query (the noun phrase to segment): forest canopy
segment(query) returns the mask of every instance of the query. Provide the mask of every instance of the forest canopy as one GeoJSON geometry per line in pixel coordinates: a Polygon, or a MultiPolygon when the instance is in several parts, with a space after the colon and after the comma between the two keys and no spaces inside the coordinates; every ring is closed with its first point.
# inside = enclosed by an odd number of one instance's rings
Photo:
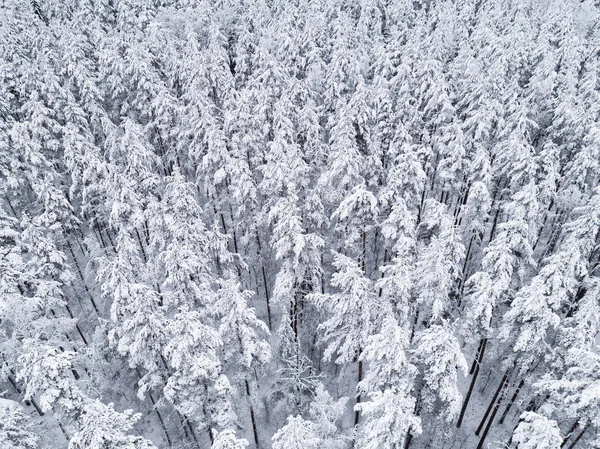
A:
{"type": "Polygon", "coordinates": [[[600,3],[590,0],[4,0],[0,5],[0,449],[435,449],[466,448],[561,449],[600,447],[600,354],[597,347],[600,311],[600,3]]]}

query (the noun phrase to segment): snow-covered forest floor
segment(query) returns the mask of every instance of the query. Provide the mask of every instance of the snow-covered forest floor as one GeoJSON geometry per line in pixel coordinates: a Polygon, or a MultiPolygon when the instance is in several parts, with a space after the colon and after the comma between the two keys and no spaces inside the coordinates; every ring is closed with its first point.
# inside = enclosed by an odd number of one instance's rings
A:
{"type": "Polygon", "coordinates": [[[0,449],[561,449],[600,447],[600,360],[596,340],[600,316],[600,4],[593,0],[5,0],[0,3],[0,449]]]}

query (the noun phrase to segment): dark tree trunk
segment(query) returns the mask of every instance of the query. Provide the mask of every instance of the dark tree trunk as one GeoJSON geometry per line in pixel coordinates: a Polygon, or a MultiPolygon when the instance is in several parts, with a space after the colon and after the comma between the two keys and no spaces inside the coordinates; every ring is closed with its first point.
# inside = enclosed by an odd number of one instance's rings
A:
{"type": "MultiPolygon", "coordinates": [[[[421,405],[421,395],[422,387],[420,387],[417,396],[416,394],[417,399],[415,404],[414,413],[415,417],[420,415],[421,405]]],[[[414,437],[413,433],[409,431],[406,437],[405,443],[403,449],[409,449],[411,444],[414,437]]]]}
{"type": "Polygon", "coordinates": [[[514,393],[509,403],[506,407],[506,408],[499,421],[499,424],[503,424],[503,423],[507,416],[523,386],[524,386],[524,380],[521,380],[514,393]]]}
{"type": "Polygon", "coordinates": [[[577,427],[579,423],[579,420],[576,420],[571,427],[565,436],[561,444],[561,448],[565,446],[568,440],[574,432],[577,427]]]}
{"type": "Polygon", "coordinates": [[[258,248],[258,254],[261,261],[261,268],[264,286],[266,301],[268,322],[269,330],[272,331],[272,323],[270,303],[270,299],[267,281],[266,270],[265,271],[264,261],[262,261],[262,247],[258,231],[256,231],[256,237],[258,248]]]}
{"type": "Polygon", "coordinates": [[[256,422],[254,409],[251,400],[251,396],[249,384],[248,380],[246,378],[245,382],[245,386],[247,395],[248,396],[251,421],[252,426],[253,430],[253,435],[255,443],[257,449],[259,448],[259,444],[257,426],[256,422]]]}
{"type": "MultiPolygon", "coordinates": [[[[362,381],[363,371],[363,362],[360,358],[360,353],[361,351],[359,349],[358,374],[357,379],[357,384],[358,384],[362,381]]],[[[358,425],[360,417],[360,412],[357,410],[355,410],[354,421],[354,426],[358,425]]],[[[360,404],[361,400],[361,396],[359,392],[356,397],[356,405],[360,404]]]]}
{"type": "MultiPolygon", "coordinates": [[[[168,433],[163,419],[162,416],[156,407],[156,403],[151,393],[148,393],[148,396],[153,407],[153,409],[156,414],[160,424],[162,428],[168,443],[169,447],[172,447],[172,442],[170,437],[168,433]]],[[[135,367],[135,371],[137,375],[139,380],[141,380],[142,376],[139,369],[135,367]]]]}
{"type": "Polygon", "coordinates": [[[460,290],[462,294],[462,292],[467,279],[466,270],[470,257],[473,242],[475,238],[475,235],[472,235],[469,241],[469,243],[463,264],[462,271],[462,278],[460,282],[460,290]]]}
{"type": "Polygon", "coordinates": [[[96,315],[99,315],[99,311],[95,302],[92,295],[87,286],[81,269],[78,261],[75,256],[71,243],[67,240],[66,240],[68,248],[76,267],[76,270],[78,274],[84,288],[87,293],[96,315]]]}
{"type": "Polygon", "coordinates": [[[457,428],[461,427],[472,392],[478,376],[485,349],[487,343],[487,339],[483,339],[481,343],[472,367],[471,372],[473,375],[468,392],[464,400],[457,424],[457,428]]]}
{"type": "Polygon", "coordinates": [[[480,365],[482,357],[483,357],[482,353],[485,351],[485,347],[487,343],[487,339],[481,339],[480,342],[476,355],[471,366],[469,374],[473,374],[475,371],[476,367],[480,365]]]}
{"type": "Polygon", "coordinates": [[[479,435],[485,424],[490,413],[500,394],[504,387],[509,375],[509,370],[504,375],[491,401],[478,427],[475,432],[475,435],[479,435]]]}
{"type": "Polygon", "coordinates": [[[165,435],[167,442],[169,447],[172,447],[172,442],[170,437],[168,433],[164,422],[161,413],[156,408],[156,404],[151,394],[148,394],[150,400],[153,406],[153,410],[154,410],[165,435]]]}
{"type": "Polygon", "coordinates": [[[499,215],[500,211],[500,207],[498,207],[495,214],[491,231],[490,232],[490,236],[488,242],[488,244],[493,240],[495,233],[497,225],[499,215]]]}
{"type": "Polygon", "coordinates": [[[588,423],[578,435],[573,442],[568,448],[569,449],[573,449],[578,442],[583,436],[587,430],[587,429],[589,425],[588,423]]]}
{"type": "Polygon", "coordinates": [[[495,417],[500,407],[503,398],[506,391],[506,387],[508,383],[505,375],[504,383],[502,385],[502,393],[499,398],[498,402],[494,408],[489,420],[481,437],[478,445],[476,449],[482,449],[485,440],[493,423],[495,417]]]}
{"type": "Polygon", "coordinates": [[[365,275],[366,273],[366,232],[363,228],[362,235],[362,249],[361,260],[362,270],[365,275]]]}

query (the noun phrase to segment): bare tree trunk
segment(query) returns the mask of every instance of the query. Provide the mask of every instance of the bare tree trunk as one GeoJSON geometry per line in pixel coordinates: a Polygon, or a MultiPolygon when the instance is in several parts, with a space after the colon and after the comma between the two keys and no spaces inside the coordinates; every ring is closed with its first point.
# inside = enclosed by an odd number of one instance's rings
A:
{"type": "Polygon", "coordinates": [[[110,244],[113,249],[113,251],[116,255],[116,247],[111,237],[110,233],[108,229],[105,229],[105,233],[108,239],[110,244]]]}
{"type": "Polygon", "coordinates": [[[539,230],[538,233],[536,240],[533,246],[532,245],[532,250],[535,250],[537,246],[539,243],[547,222],[549,214],[554,204],[554,199],[552,199],[549,204],[547,211],[545,212],[543,220],[539,230]]]}
{"type": "Polygon", "coordinates": [[[504,421],[516,399],[519,393],[524,385],[524,380],[521,380],[504,412],[499,421],[499,424],[503,424],[504,421]]]}
{"type": "Polygon", "coordinates": [[[561,444],[561,448],[565,446],[568,440],[574,432],[577,427],[579,423],[579,420],[576,420],[571,427],[565,436],[561,444]]]}
{"type": "Polygon", "coordinates": [[[71,243],[67,240],[66,240],[68,248],[76,267],[79,277],[86,292],[87,293],[96,315],[99,315],[99,311],[95,302],[92,295],[87,286],[81,269],[78,261],[75,256],[71,243]]]}
{"type": "Polygon", "coordinates": [[[487,409],[478,427],[475,432],[475,435],[479,435],[484,426],[491,411],[498,398],[499,395],[504,388],[509,375],[509,371],[506,371],[487,409]]]}
{"type": "MultiPolygon", "coordinates": [[[[170,437],[167,431],[166,426],[162,417],[162,416],[156,407],[156,403],[151,393],[148,393],[148,396],[153,407],[153,409],[156,414],[160,424],[162,428],[168,443],[169,447],[172,447],[172,442],[170,437]]],[[[141,380],[142,376],[140,372],[139,368],[135,368],[135,370],[139,380],[141,380]]]]}
{"type": "Polygon", "coordinates": [[[258,254],[261,261],[261,268],[264,286],[266,301],[268,322],[269,330],[272,331],[272,323],[270,302],[270,298],[267,281],[266,272],[262,255],[262,247],[259,235],[258,230],[256,230],[256,239],[258,247],[258,254]]]}
{"type": "Polygon", "coordinates": [[[491,231],[490,232],[490,236],[488,242],[488,244],[493,240],[495,233],[497,225],[499,215],[500,211],[500,207],[498,207],[495,214],[491,231]]]}
{"type": "Polygon", "coordinates": [[[366,275],[366,232],[363,228],[362,233],[362,249],[361,260],[362,270],[365,275],[366,275]]]}
{"type": "Polygon", "coordinates": [[[569,449],[573,449],[577,443],[583,436],[587,430],[589,424],[584,427],[584,428],[575,439],[572,444],[567,448],[569,449]]]}
{"type": "Polygon", "coordinates": [[[153,406],[153,410],[154,410],[165,435],[167,442],[169,447],[172,447],[172,442],[170,437],[168,433],[163,419],[162,416],[156,407],[156,405],[155,401],[150,393],[148,395],[151,402],[153,406]]]}
{"type": "Polygon", "coordinates": [[[457,424],[457,428],[461,427],[467,407],[479,373],[481,361],[482,361],[485,349],[487,343],[487,339],[483,339],[480,344],[477,354],[472,366],[471,371],[473,375],[468,392],[464,400],[457,424]]]}
{"type": "Polygon", "coordinates": [[[466,270],[469,261],[472,248],[472,245],[476,235],[472,235],[470,239],[469,238],[469,243],[465,257],[462,270],[462,278],[460,281],[460,288],[462,294],[462,292],[467,279],[466,270]]]}
{"type": "MultiPolygon", "coordinates": [[[[75,327],[84,344],[87,346],[88,342],[83,333],[78,323],[75,323],[75,327]]],[[[65,301],[65,308],[67,311],[71,319],[74,319],[74,316],[68,304],[65,301]]]]}
{"type": "MultiPolygon", "coordinates": [[[[420,414],[421,398],[421,388],[419,388],[419,391],[417,395],[417,399],[415,405],[414,414],[417,416],[421,415],[420,414]]],[[[409,431],[406,437],[405,443],[403,449],[409,449],[411,444],[414,437],[413,433],[409,431]]]]}
{"type": "Polygon", "coordinates": [[[250,390],[249,383],[247,379],[245,379],[245,386],[247,397],[248,395],[250,414],[252,427],[253,429],[253,435],[255,442],[256,448],[258,449],[259,447],[259,443],[257,427],[255,416],[254,408],[253,408],[251,395],[250,390]]]}
{"type": "Polygon", "coordinates": [[[544,258],[548,255],[553,253],[556,246],[560,238],[562,229],[562,225],[566,219],[565,212],[561,211],[554,221],[551,228],[550,237],[548,240],[547,245],[548,245],[545,249],[537,262],[540,264],[544,258]]]}
{"type": "Polygon", "coordinates": [[[471,186],[471,183],[469,182],[462,196],[457,203],[454,210],[453,214],[455,218],[455,223],[454,221],[455,226],[457,226],[461,224],[462,218],[460,214],[461,208],[463,206],[466,204],[469,194],[471,186]]]}
{"type": "Polygon", "coordinates": [[[507,376],[505,375],[504,381],[502,385],[502,393],[495,407],[494,408],[489,420],[481,437],[478,445],[476,449],[482,449],[484,442],[491,427],[495,417],[500,407],[503,398],[506,391],[506,387],[508,384],[507,380],[507,376]]]}
{"type": "MultiPolygon", "coordinates": [[[[359,350],[358,357],[359,358],[358,363],[358,370],[357,385],[362,381],[363,371],[363,363],[361,359],[360,360],[361,350],[359,350]]],[[[359,422],[360,417],[360,413],[359,410],[355,410],[354,422],[354,426],[357,426],[359,422]]],[[[360,404],[361,402],[361,396],[359,392],[356,397],[356,405],[360,404]]]]}
{"type": "Polygon", "coordinates": [[[291,302],[290,307],[290,321],[295,341],[298,342],[298,304],[297,291],[295,290],[294,296],[291,302]]]}
{"type": "Polygon", "coordinates": [[[481,339],[480,342],[477,352],[470,369],[469,374],[473,374],[474,373],[476,368],[480,363],[483,356],[481,353],[485,351],[485,347],[487,343],[487,339],[481,339]]]}
{"type": "MultiPolygon", "coordinates": [[[[28,405],[32,405],[35,409],[39,416],[44,416],[44,414],[41,409],[33,398],[32,398],[28,400],[24,400],[25,404],[28,405]]],[[[11,374],[8,374],[7,377],[10,383],[18,394],[21,396],[22,392],[13,378],[11,374]]],[[[9,369],[12,374],[14,375],[14,374],[11,369],[9,369]]]]}
{"type": "Polygon", "coordinates": [[[139,245],[144,263],[148,262],[147,261],[147,256],[139,232],[137,228],[135,228],[135,231],[139,245]]]}
{"type": "Polygon", "coordinates": [[[416,329],[418,321],[419,315],[419,310],[417,309],[414,316],[412,328],[409,342],[412,343],[416,329]]]}
{"type": "MultiPolygon", "coordinates": [[[[383,260],[382,265],[386,265],[385,264],[387,261],[387,249],[385,249],[384,252],[383,260]]],[[[378,297],[380,298],[382,297],[383,289],[384,288],[380,287],[378,293],[378,297]]],[[[382,270],[381,277],[379,278],[383,279],[384,277],[384,273],[382,270]]]]}

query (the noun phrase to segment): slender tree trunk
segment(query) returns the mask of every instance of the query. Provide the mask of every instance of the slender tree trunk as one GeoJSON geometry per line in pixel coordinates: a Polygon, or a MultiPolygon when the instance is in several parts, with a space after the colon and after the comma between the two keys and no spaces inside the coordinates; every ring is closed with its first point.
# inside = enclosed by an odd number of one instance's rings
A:
{"type": "Polygon", "coordinates": [[[512,444],[513,436],[514,438],[514,433],[516,429],[522,420],[520,418],[513,428],[511,433],[510,436],[509,440],[506,445],[507,448],[510,448],[512,444]]]}
{"type": "Polygon", "coordinates": [[[574,432],[577,427],[579,423],[579,420],[576,420],[571,427],[565,436],[561,444],[561,448],[565,446],[568,440],[574,432]]]}
{"type": "Polygon", "coordinates": [[[548,254],[552,254],[559,240],[565,215],[564,211],[562,211],[555,220],[552,226],[551,231],[550,237],[547,243],[547,246],[538,260],[539,265],[548,254]],[[555,224],[558,223],[558,226],[555,224]]]}
{"type": "Polygon", "coordinates": [[[416,329],[418,321],[419,315],[419,310],[417,309],[414,316],[412,328],[409,342],[412,343],[416,329]]]}
{"type": "MultiPolygon", "coordinates": [[[[33,398],[32,398],[28,400],[24,400],[25,404],[28,405],[32,405],[35,409],[39,416],[44,416],[44,414],[41,409],[33,398]]],[[[13,378],[14,372],[13,375],[9,374],[8,373],[7,377],[10,383],[18,394],[21,396],[22,392],[13,378]]],[[[9,369],[11,373],[12,373],[12,369],[9,369]]]]}
{"type": "Polygon", "coordinates": [[[489,420],[481,437],[478,445],[476,449],[482,449],[485,440],[493,423],[495,417],[500,407],[501,403],[506,391],[506,387],[508,383],[505,375],[504,383],[502,385],[502,392],[498,401],[494,408],[489,420]]]}
{"type": "MultiPolygon", "coordinates": [[[[187,417],[185,417],[187,427],[197,448],[200,449],[201,447],[200,445],[194,429],[187,417]]],[[[214,439],[212,433],[208,427],[207,431],[211,445],[212,446],[214,439]]]]}
{"type": "MultiPolygon", "coordinates": [[[[420,415],[421,397],[421,387],[418,392],[414,410],[414,415],[418,416],[420,415]]],[[[414,437],[413,432],[409,431],[406,437],[405,443],[403,449],[409,449],[411,444],[414,437]]]]}
{"type": "Polygon", "coordinates": [[[578,435],[573,442],[568,448],[569,449],[573,449],[578,442],[583,436],[587,430],[587,429],[589,425],[590,424],[586,425],[578,435]]]}
{"type": "MultiPolygon", "coordinates": [[[[357,385],[362,381],[363,371],[363,361],[360,359],[361,351],[360,349],[359,351],[358,358],[359,356],[358,364],[358,368],[357,385]]],[[[354,421],[354,426],[357,426],[359,422],[360,417],[360,413],[359,410],[355,410],[354,421]]],[[[361,395],[359,392],[356,397],[356,405],[360,404],[361,402],[361,395]]]]}
{"type": "Polygon", "coordinates": [[[552,199],[549,204],[548,208],[544,215],[543,221],[538,233],[536,240],[533,246],[532,245],[532,250],[535,250],[538,244],[539,243],[547,222],[548,216],[554,204],[554,199],[552,199]]]}
{"type": "Polygon", "coordinates": [[[297,291],[295,291],[294,296],[291,302],[290,307],[290,311],[291,325],[295,341],[298,342],[298,306],[297,291]]]}
{"type": "Polygon", "coordinates": [[[472,366],[471,370],[471,374],[473,374],[469,389],[465,397],[461,410],[457,424],[457,428],[461,427],[467,407],[479,373],[481,361],[482,361],[485,349],[487,343],[487,339],[483,339],[480,344],[477,354],[472,366]]]}
{"type": "Polygon", "coordinates": [[[475,432],[475,435],[479,435],[484,426],[491,411],[505,385],[509,375],[509,371],[506,371],[486,411],[478,427],[475,432]]]}
{"type": "Polygon", "coordinates": [[[455,207],[454,213],[455,221],[455,226],[460,225],[461,223],[461,214],[460,216],[461,206],[465,205],[467,201],[470,192],[471,184],[470,182],[469,182],[462,197],[457,203],[455,207]]]}
{"type": "Polygon", "coordinates": [[[462,292],[467,279],[466,269],[469,261],[473,242],[475,238],[475,235],[472,235],[469,241],[469,243],[463,264],[462,271],[462,278],[460,282],[461,294],[462,292]]]}
{"type": "MultiPolygon", "coordinates": [[[[427,188],[425,186],[421,195],[421,199],[420,204],[418,209],[417,220],[417,226],[419,225],[421,221],[424,204],[424,203],[426,196],[426,192],[427,188]]],[[[407,443],[410,444],[410,443],[411,442],[407,443]]]]}
{"type": "Polygon", "coordinates": [[[488,242],[488,244],[493,240],[495,233],[497,225],[499,215],[500,211],[500,207],[498,207],[495,214],[491,231],[490,232],[490,236],[488,242]]]}
{"type": "Polygon", "coordinates": [[[80,239],[76,239],[78,245],[82,255],[85,255],[83,256],[87,257],[87,252],[84,248],[82,244],[80,239]]]}
{"type": "Polygon", "coordinates": [[[21,221],[21,219],[17,214],[17,213],[13,207],[8,195],[5,195],[5,198],[9,207],[11,210],[13,215],[17,220],[21,221]]]}
{"type": "Polygon", "coordinates": [[[363,228],[362,233],[362,249],[361,260],[362,270],[365,275],[366,275],[366,232],[363,228]]]}
{"type": "MultiPolygon", "coordinates": [[[[239,251],[237,239],[237,233],[235,227],[235,221],[232,207],[230,203],[228,203],[229,209],[229,213],[232,225],[232,237],[234,249],[235,254],[239,255],[239,251]]],[[[236,268],[240,282],[243,282],[242,277],[242,273],[239,264],[236,264],[236,268]]],[[[229,185],[227,185],[228,196],[229,194],[229,185]]]]}
{"type": "Polygon", "coordinates": [[[246,393],[248,397],[250,414],[251,422],[253,430],[253,435],[255,443],[257,449],[259,448],[259,443],[257,427],[255,416],[254,408],[253,408],[251,395],[250,390],[249,383],[247,379],[245,379],[245,385],[246,393]]]}
{"type": "MultiPolygon", "coordinates": [[[[321,294],[325,295],[325,283],[324,270],[321,270],[321,294]]],[[[323,254],[321,251],[320,261],[321,259],[321,266],[322,268],[324,264],[323,261],[323,254]]]]}
{"type": "Polygon", "coordinates": [[[524,380],[521,380],[512,396],[510,401],[501,417],[499,421],[499,424],[503,424],[503,423],[507,416],[514,403],[515,402],[518,395],[524,385],[524,380]]]}
{"type": "Polygon", "coordinates": [[[258,247],[257,246],[258,251],[258,255],[261,260],[261,268],[266,300],[267,314],[269,330],[272,331],[272,323],[270,302],[270,298],[265,267],[264,262],[262,255],[262,247],[259,235],[258,230],[256,230],[256,239],[258,247]]]}
{"type": "Polygon", "coordinates": [[[75,256],[71,243],[70,243],[67,238],[66,242],[70,253],[74,261],[78,275],[86,292],[87,293],[96,315],[99,315],[99,311],[95,302],[92,295],[87,286],[78,261],[75,256]]]}
{"type": "MultiPolygon", "coordinates": [[[[151,393],[148,393],[148,396],[153,407],[152,408],[153,410],[156,414],[163,431],[167,440],[169,447],[173,446],[172,445],[172,442],[170,437],[167,431],[166,426],[162,417],[162,416],[156,407],[156,403],[151,393]]],[[[139,380],[141,380],[142,376],[140,372],[139,368],[136,367],[135,370],[139,380]]]]}
{"type": "MultiPolygon", "coordinates": [[[[382,263],[384,266],[387,261],[387,249],[385,249],[384,252],[383,261],[382,263]]],[[[384,288],[380,287],[378,293],[378,297],[380,298],[382,297],[383,289],[384,288]]],[[[379,278],[383,279],[384,277],[384,273],[382,270],[381,277],[379,278]]]]}
{"type": "Polygon", "coordinates": [[[475,368],[480,365],[481,361],[483,357],[483,353],[487,344],[487,339],[485,338],[480,340],[480,344],[477,351],[476,356],[474,359],[469,373],[472,374],[475,372],[475,368]]]}
{"type": "Polygon", "coordinates": [[[105,229],[105,233],[113,250],[113,251],[116,255],[116,247],[113,241],[109,231],[108,229],[105,229]]]}
{"type": "Polygon", "coordinates": [[[139,245],[144,263],[148,262],[147,261],[147,256],[139,232],[137,228],[135,228],[135,231],[139,245]]]}
{"type": "Polygon", "coordinates": [[[190,436],[188,432],[186,423],[182,415],[178,412],[176,412],[178,417],[181,424],[181,428],[183,431],[184,437],[186,440],[190,440],[190,436]]]}
{"type": "MultiPolygon", "coordinates": [[[[83,333],[78,323],[75,323],[75,327],[84,344],[87,346],[88,342],[83,333]]],[[[71,319],[74,319],[74,316],[68,304],[65,303],[65,308],[67,311],[71,319]]]]}
{"type": "Polygon", "coordinates": [[[410,431],[406,437],[405,443],[404,445],[404,449],[409,449],[412,442],[413,436],[412,431],[411,433],[410,431]]]}
{"type": "Polygon", "coordinates": [[[66,440],[68,441],[70,440],[70,436],[66,431],[62,423],[57,420],[58,427],[59,427],[66,440]]]}
{"type": "Polygon", "coordinates": [[[169,447],[172,447],[172,442],[170,437],[168,433],[163,419],[161,414],[156,407],[156,405],[155,401],[150,393],[148,395],[151,402],[153,406],[153,410],[154,410],[156,414],[160,424],[162,428],[169,447]]]}
{"type": "Polygon", "coordinates": [[[224,216],[225,215],[221,212],[218,214],[220,215],[221,223],[225,236],[226,235],[228,234],[227,229],[226,222],[224,216]]]}
{"type": "Polygon", "coordinates": [[[96,239],[105,253],[105,254],[109,255],[107,249],[108,247],[105,242],[103,236],[102,238],[102,233],[98,226],[94,226],[94,232],[96,236],[96,239]]]}

